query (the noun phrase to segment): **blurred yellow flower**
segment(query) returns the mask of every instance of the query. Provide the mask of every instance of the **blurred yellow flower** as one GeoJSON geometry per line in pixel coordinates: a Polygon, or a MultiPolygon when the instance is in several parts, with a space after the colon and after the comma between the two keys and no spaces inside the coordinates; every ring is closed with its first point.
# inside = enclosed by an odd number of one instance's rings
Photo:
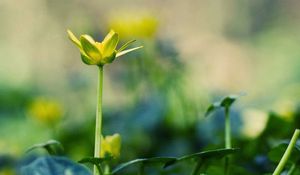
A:
{"type": "Polygon", "coordinates": [[[121,136],[118,134],[114,134],[114,135],[103,137],[102,135],[101,140],[101,148],[100,157],[102,158],[106,156],[112,156],[114,158],[118,158],[120,156],[121,142],[121,136]]]}
{"type": "Polygon", "coordinates": [[[266,126],[268,121],[269,116],[268,113],[259,110],[251,109],[247,109],[249,110],[245,110],[242,114],[242,118],[243,126],[241,133],[246,137],[249,138],[253,138],[253,139],[257,137],[262,133],[266,126]]]}
{"type": "Polygon", "coordinates": [[[274,111],[283,119],[287,121],[292,121],[295,113],[296,107],[296,103],[290,100],[280,99],[274,106],[274,111]]]}
{"type": "Polygon", "coordinates": [[[0,175],[16,175],[16,173],[11,169],[5,168],[0,170],[0,175]]]}
{"type": "Polygon", "coordinates": [[[157,31],[158,26],[158,22],[157,18],[152,15],[148,14],[139,14],[127,12],[128,13],[124,12],[115,15],[111,17],[108,24],[110,28],[114,28],[122,37],[127,38],[135,37],[136,38],[150,38],[154,37],[157,31]]]}
{"type": "Polygon", "coordinates": [[[52,124],[56,122],[62,117],[63,113],[63,109],[61,105],[61,104],[56,101],[51,100],[43,98],[40,97],[40,98],[35,99],[30,105],[28,109],[28,112],[31,117],[43,123],[50,124],[52,124]]]}
{"type": "Polygon", "coordinates": [[[129,41],[122,46],[117,50],[116,49],[117,46],[119,42],[119,35],[111,29],[102,42],[97,42],[90,36],[85,34],[80,36],[80,40],[78,40],[74,34],[69,30],[67,31],[69,39],[79,48],[79,49],[81,56],[83,62],[88,65],[95,65],[102,66],[105,64],[113,62],[115,58],[119,57],[135,50],[142,48],[142,46],[129,49],[125,50],[129,45],[135,41],[136,40],[133,40],[129,41]]]}

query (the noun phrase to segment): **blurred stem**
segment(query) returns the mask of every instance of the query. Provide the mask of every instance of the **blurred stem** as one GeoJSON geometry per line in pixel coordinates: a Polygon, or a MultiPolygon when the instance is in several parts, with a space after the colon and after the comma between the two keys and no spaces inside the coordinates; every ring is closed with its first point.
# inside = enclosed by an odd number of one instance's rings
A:
{"type": "Polygon", "coordinates": [[[229,109],[227,106],[225,109],[225,148],[230,149],[231,147],[231,126],[229,113],[229,109]]]}
{"type": "MultiPolygon", "coordinates": [[[[99,66],[98,73],[98,81],[97,98],[97,103],[96,118],[95,135],[95,142],[94,153],[94,157],[98,158],[100,157],[101,145],[101,139],[102,117],[102,100],[103,82],[103,67],[101,66],[99,66]]],[[[98,175],[100,174],[102,175],[102,172],[98,172],[98,171],[95,165],[94,168],[94,175],[98,175]]]]}
{"type": "Polygon", "coordinates": [[[285,152],[276,168],[274,172],[273,171],[273,175],[280,175],[280,174],[284,168],[286,163],[287,163],[288,159],[291,154],[293,150],[300,133],[300,130],[298,129],[296,129],[288,146],[285,152]]]}
{"type": "Polygon", "coordinates": [[[108,164],[106,163],[105,162],[104,169],[104,175],[110,175],[110,168],[108,164]]]}
{"type": "Polygon", "coordinates": [[[296,163],[293,163],[288,172],[287,175],[292,175],[294,172],[296,168],[296,163]]]}
{"type": "MultiPolygon", "coordinates": [[[[226,149],[230,149],[232,147],[231,144],[231,127],[229,111],[229,107],[225,107],[225,147],[226,149]]],[[[229,160],[230,162],[228,155],[225,159],[225,169],[224,173],[225,175],[229,175],[229,160]]]]}
{"type": "Polygon", "coordinates": [[[225,175],[229,175],[229,162],[230,160],[228,156],[226,157],[225,158],[225,168],[224,173],[225,175]]]}
{"type": "Polygon", "coordinates": [[[200,169],[202,165],[202,161],[203,162],[201,158],[200,161],[199,159],[192,173],[192,175],[199,175],[200,173],[200,169]]]}
{"type": "Polygon", "coordinates": [[[144,175],[144,171],[145,167],[143,163],[142,163],[139,169],[139,171],[138,175],[144,175]]]}

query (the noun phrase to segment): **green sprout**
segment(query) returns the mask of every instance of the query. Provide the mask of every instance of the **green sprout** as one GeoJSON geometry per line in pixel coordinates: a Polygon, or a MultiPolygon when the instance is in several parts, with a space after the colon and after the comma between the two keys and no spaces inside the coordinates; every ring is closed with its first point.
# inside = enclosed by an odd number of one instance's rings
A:
{"type": "MultiPolygon", "coordinates": [[[[218,109],[220,108],[224,108],[225,116],[225,148],[229,149],[232,148],[231,135],[231,131],[230,112],[230,108],[235,101],[241,96],[245,94],[241,94],[239,95],[230,95],[224,98],[220,101],[214,103],[209,106],[205,114],[205,117],[209,116],[210,114],[214,112],[218,109]]],[[[227,157],[226,156],[225,165],[225,174],[229,174],[229,170],[228,166],[229,162],[229,158],[227,157]]]]}
{"type": "MultiPolygon", "coordinates": [[[[90,36],[85,34],[80,36],[79,40],[69,29],[67,32],[69,38],[79,49],[81,56],[83,62],[88,65],[97,65],[99,69],[98,74],[98,86],[97,105],[95,133],[95,138],[94,157],[99,159],[101,154],[102,120],[102,102],[103,80],[103,68],[105,64],[112,63],[116,58],[138,49],[142,48],[142,46],[137,47],[125,50],[125,49],[136,40],[129,41],[122,46],[118,49],[116,49],[119,42],[119,35],[111,29],[102,42],[97,42],[90,36]]],[[[102,171],[97,171],[97,167],[94,165],[94,175],[102,174],[102,171]]]]}
{"type": "Polygon", "coordinates": [[[214,103],[209,106],[205,114],[205,117],[209,116],[211,114],[216,111],[216,110],[220,108],[224,108],[225,114],[225,148],[230,148],[232,147],[231,140],[231,131],[230,116],[229,112],[232,105],[241,95],[230,95],[224,98],[220,101],[214,103]]]}

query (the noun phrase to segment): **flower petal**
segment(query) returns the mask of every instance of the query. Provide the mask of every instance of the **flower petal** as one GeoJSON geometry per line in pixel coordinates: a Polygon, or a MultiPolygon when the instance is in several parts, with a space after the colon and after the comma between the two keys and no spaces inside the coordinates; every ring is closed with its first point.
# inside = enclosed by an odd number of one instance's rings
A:
{"type": "Polygon", "coordinates": [[[103,41],[102,43],[103,45],[103,57],[110,56],[115,50],[119,41],[119,35],[112,30],[106,35],[106,36],[103,41]]]}
{"type": "Polygon", "coordinates": [[[122,46],[118,49],[118,52],[120,52],[127,48],[129,45],[136,41],[137,40],[131,40],[127,42],[122,46]]]}
{"type": "Polygon", "coordinates": [[[137,47],[130,49],[125,50],[117,53],[116,56],[117,57],[119,57],[133,51],[144,47],[142,46],[138,46],[140,47],[137,47]]]}
{"type": "Polygon", "coordinates": [[[89,65],[93,65],[98,63],[92,59],[87,55],[83,49],[81,44],[80,42],[74,34],[69,30],[67,30],[68,36],[68,37],[79,49],[81,54],[81,58],[84,63],[89,65]]]}
{"type": "Polygon", "coordinates": [[[67,30],[68,36],[69,39],[80,49],[82,49],[81,43],[80,42],[74,34],[69,30],[67,30]]]}
{"type": "Polygon", "coordinates": [[[117,52],[115,50],[111,55],[106,57],[102,58],[100,63],[104,65],[104,64],[111,63],[115,60],[117,52]]]}
{"type": "Polygon", "coordinates": [[[102,56],[96,45],[96,43],[93,39],[93,38],[88,35],[82,35],[80,38],[81,45],[83,49],[86,54],[87,55],[95,61],[97,62],[101,62],[100,61],[102,57],[102,56]]]}
{"type": "Polygon", "coordinates": [[[115,134],[111,136],[107,136],[106,139],[107,141],[110,145],[111,150],[110,150],[112,155],[116,158],[120,156],[121,142],[121,136],[119,134],[115,134]]]}
{"type": "Polygon", "coordinates": [[[83,53],[81,53],[81,59],[85,64],[90,65],[96,65],[97,63],[97,62],[90,58],[90,57],[83,53]]]}

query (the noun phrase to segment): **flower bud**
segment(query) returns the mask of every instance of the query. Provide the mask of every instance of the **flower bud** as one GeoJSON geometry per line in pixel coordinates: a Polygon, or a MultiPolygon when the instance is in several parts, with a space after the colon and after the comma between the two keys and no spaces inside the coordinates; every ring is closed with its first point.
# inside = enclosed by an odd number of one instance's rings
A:
{"type": "Polygon", "coordinates": [[[121,142],[121,136],[118,134],[114,134],[114,135],[103,137],[102,135],[101,140],[101,148],[100,157],[103,158],[107,156],[110,156],[114,158],[118,158],[120,156],[121,142]]]}

